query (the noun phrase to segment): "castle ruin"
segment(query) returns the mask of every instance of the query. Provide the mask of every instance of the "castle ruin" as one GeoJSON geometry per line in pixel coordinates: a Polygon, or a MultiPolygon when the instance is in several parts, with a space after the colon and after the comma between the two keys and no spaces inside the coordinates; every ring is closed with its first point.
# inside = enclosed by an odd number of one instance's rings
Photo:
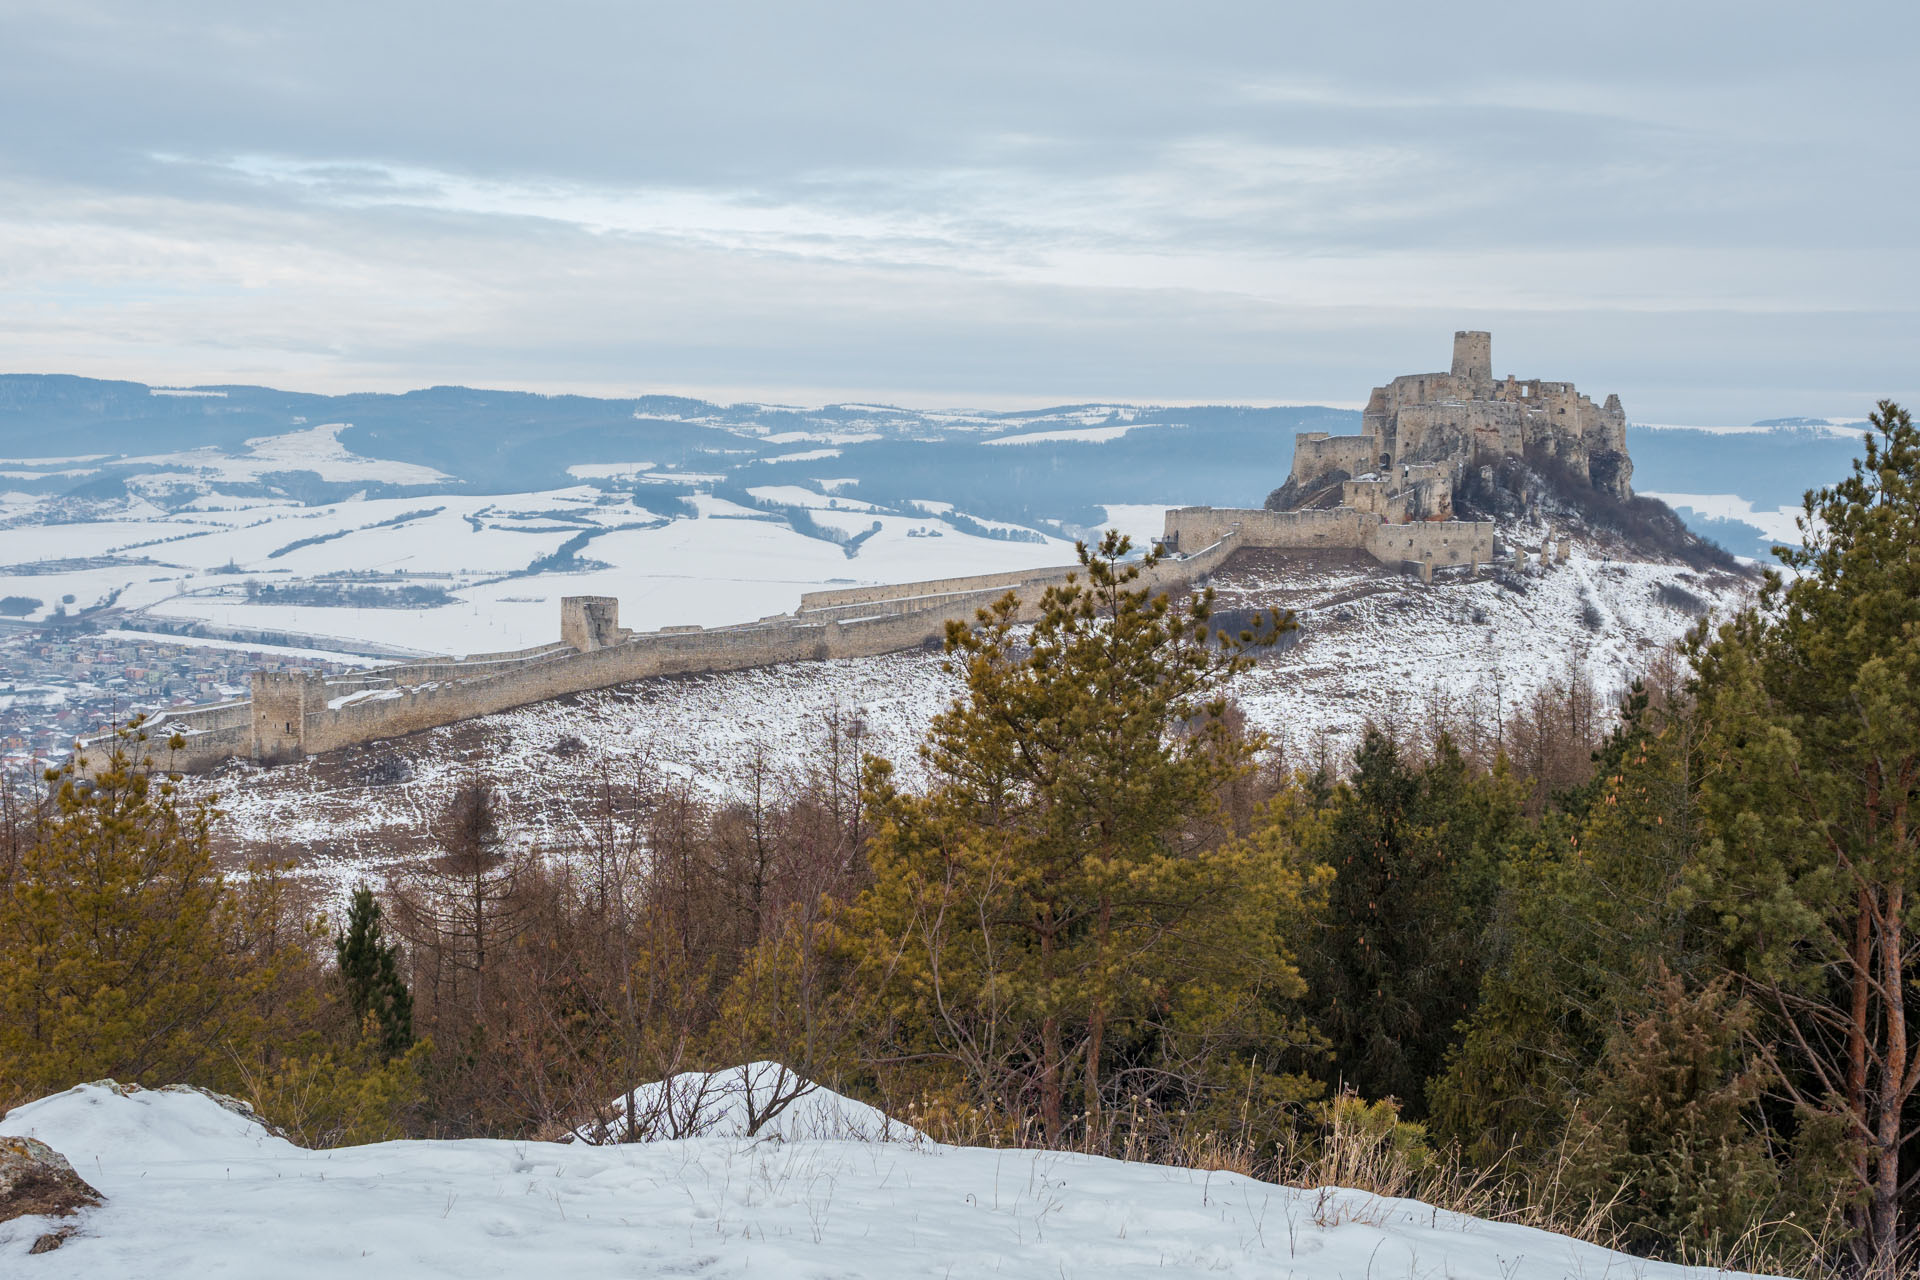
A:
{"type": "Polygon", "coordinates": [[[1290,478],[1273,497],[1287,510],[1337,505],[1380,511],[1390,518],[1449,518],[1452,492],[1469,466],[1484,465],[1509,457],[1545,456],[1557,459],[1573,476],[1620,500],[1630,499],[1631,462],[1626,450],[1626,419],[1617,394],[1598,407],[1570,382],[1492,378],[1491,333],[1461,330],[1455,334],[1450,372],[1403,375],[1371,391],[1358,436],[1298,433],[1290,478]]]}
{"type": "MultiPolygon", "coordinates": [[[[1046,586],[1062,584],[1078,565],[895,585],[874,585],[806,593],[796,611],[734,626],[711,628],[675,626],[642,633],[621,627],[613,597],[568,597],[562,600],[559,641],[524,650],[401,664],[333,678],[314,671],[255,672],[249,700],[157,712],[143,726],[161,765],[185,772],[208,770],[236,756],[263,765],[420,731],[532,703],[662,675],[723,671],[795,661],[868,656],[939,643],[950,620],[965,620],[1012,590],[1030,619],[1046,586]]],[[[1494,523],[1453,518],[1453,492],[1469,466],[1544,452],[1609,494],[1630,497],[1624,415],[1615,396],[1598,409],[1569,383],[1492,379],[1488,333],[1457,332],[1451,372],[1402,376],[1372,392],[1358,436],[1298,433],[1290,477],[1276,496],[1282,509],[1177,508],[1166,511],[1161,561],[1142,576],[1149,589],[1179,591],[1201,585],[1240,548],[1364,552],[1384,565],[1432,583],[1438,571],[1474,571],[1496,555],[1494,523]]],[[[79,743],[82,753],[106,740],[79,743]]]]}

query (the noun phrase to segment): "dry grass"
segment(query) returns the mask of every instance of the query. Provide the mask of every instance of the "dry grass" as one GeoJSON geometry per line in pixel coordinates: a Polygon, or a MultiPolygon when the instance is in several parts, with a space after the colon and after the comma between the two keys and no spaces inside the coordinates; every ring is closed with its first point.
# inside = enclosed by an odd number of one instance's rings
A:
{"type": "MultiPolygon", "coordinates": [[[[1609,1249],[1631,1251],[1617,1209],[1632,1189],[1623,1185],[1602,1200],[1570,1189],[1578,1153],[1563,1151],[1545,1168],[1512,1150],[1488,1167],[1468,1163],[1456,1148],[1430,1149],[1419,1126],[1401,1124],[1391,1104],[1369,1104],[1348,1095],[1311,1109],[1281,1143],[1261,1142],[1244,1123],[1226,1130],[1156,1113],[1139,1103],[1111,1115],[1094,1131],[1079,1119],[1072,1141],[1049,1144],[1034,1124],[1009,1125],[970,1108],[949,1106],[915,1111],[914,1123],[940,1142],[964,1145],[1059,1149],[1212,1172],[1233,1173],[1314,1193],[1313,1221],[1323,1228],[1350,1221],[1380,1227],[1414,1200],[1439,1213],[1538,1228],[1609,1249]]],[[[1670,1260],[1696,1268],[1801,1277],[1805,1280],[1842,1280],[1842,1224],[1837,1207],[1827,1221],[1811,1225],[1772,1221],[1758,1223],[1724,1248],[1680,1248],[1670,1260]]]]}

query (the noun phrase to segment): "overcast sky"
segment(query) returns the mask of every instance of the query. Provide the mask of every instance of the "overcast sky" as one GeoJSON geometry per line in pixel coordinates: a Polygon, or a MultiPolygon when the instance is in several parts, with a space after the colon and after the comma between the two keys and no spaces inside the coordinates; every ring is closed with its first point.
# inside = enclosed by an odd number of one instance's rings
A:
{"type": "Polygon", "coordinates": [[[1920,398],[1920,147],[1913,67],[1920,6],[1904,3],[1238,3],[612,3],[186,3],[0,3],[0,371],[81,373],[170,384],[240,381],[315,390],[396,389],[446,382],[621,394],[656,391],[801,402],[873,398],[922,407],[1087,400],[1356,403],[1388,375],[1446,367],[1453,329],[1493,329],[1496,372],[1570,379],[1599,394],[1618,389],[1636,421],[1723,422],[1793,414],[1862,415],[1880,395],[1920,398]]]}

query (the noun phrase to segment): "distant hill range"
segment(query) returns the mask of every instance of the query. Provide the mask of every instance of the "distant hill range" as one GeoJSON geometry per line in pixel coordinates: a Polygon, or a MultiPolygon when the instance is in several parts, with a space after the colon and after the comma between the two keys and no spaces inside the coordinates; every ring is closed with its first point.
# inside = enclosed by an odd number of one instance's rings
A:
{"type": "MultiPolygon", "coordinates": [[[[291,458],[216,482],[223,491],[284,494],[311,503],[337,501],[354,493],[523,492],[574,483],[634,491],[653,506],[713,485],[836,484],[835,492],[885,505],[932,499],[982,517],[1054,532],[1095,525],[1109,504],[1255,506],[1288,472],[1296,432],[1354,433],[1362,414],[1328,407],[1068,405],[1014,412],[920,411],[882,405],[842,404],[813,408],[657,396],[617,399],[444,387],[397,394],[317,395],[250,386],[169,388],[60,375],[0,375],[0,458],[9,461],[0,489],[110,499],[134,477],[198,470],[189,450],[245,454],[248,441],[344,422],[337,442],[356,456],[396,463],[392,478],[336,478],[291,458]],[[18,466],[20,460],[82,457],[85,465],[18,466]],[[424,483],[422,467],[445,477],[424,483]]],[[[1636,491],[1708,496],[1732,501],[1675,503],[1691,526],[1740,554],[1759,555],[1781,528],[1778,510],[1796,504],[1807,485],[1838,479],[1858,449],[1858,431],[1826,419],[1782,418],[1741,430],[1629,426],[1636,491]],[[1740,500],[1774,518],[1741,522],[1740,500]]]]}

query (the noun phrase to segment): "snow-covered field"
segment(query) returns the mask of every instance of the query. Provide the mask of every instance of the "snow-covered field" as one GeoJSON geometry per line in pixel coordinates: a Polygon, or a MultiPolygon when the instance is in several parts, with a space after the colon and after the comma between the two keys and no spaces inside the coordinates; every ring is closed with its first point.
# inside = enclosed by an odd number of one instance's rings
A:
{"type": "Polygon", "coordinates": [[[765,1280],[799,1277],[1123,1277],[1127,1276],[1402,1277],[1502,1280],[1723,1275],[1644,1261],[1544,1232],[1337,1189],[1299,1190],[1228,1174],[1043,1152],[890,1143],[714,1137],[603,1147],[500,1141],[399,1142],[322,1151],[302,1150],[198,1092],[130,1092],[87,1085],[18,1108],[0,1121],[0,1133],[38,1138],[63,1155],[107,1200],[75,1219],[22,1218],[0,1225],[0,1267],[7,1275],[158,1280],[212,1277],[557,1277],[726,1276],[765,1280]],[[59,1249],[28,1259],[31,1242],[65,1224],[78,1229],[59,1249]]]}
{"type": "Polygon", "coordinates": [[[1733,494],[1707,494],[1649,491],[1639,495],[1660,500],[1682,514],[1689,513],[1711,520],[1728,520],[1752,525],[1768,537],[1783,543],[1799,545],[1802,538],[1797,521],[1805,513],[1800,505],[1782,506],[1771,510],[1758,508],[1749,500],[1733,494]]]}
{"type": "Polygon", "coordinates": [[[852,583],[888,583],[1037,567],[1071,560],[1071,542],[988,539],[946,526],[937,540],[918,535],[930,522],[796,486],[769,488],[767,500],[814,509],[817,521],[851,536],[881,525],[850,558],[839,544],[797,533],[783,518],[704,495],[693,500],[700,514],[667,520],[589,486],[500,497],[442,493],[305,506],[282,500],[222,498],[219,509],[160,510],[144,503],[123,504],[105,519],[49,524],[20,522],[0,529],[0,594],[40,601],[25,617],[36,620],[110,603],[134,618],[164,624],[185,620],[314,638],[316,646],[370,644],[433,654],[488,652],[525,647],[557,639],[561,596],[600,593],[620,598],[623,624],[645,631],[668,625],[723,625],[794,610],[803,592],[852,583]],[[357,587],[431,587],[448,593],[452,602],[425,609],[277,603],[264,591],[317,580],[357,587]],[[585,533],[593,534],[572,565],[528,574],[529,566],[585,533]]]}

